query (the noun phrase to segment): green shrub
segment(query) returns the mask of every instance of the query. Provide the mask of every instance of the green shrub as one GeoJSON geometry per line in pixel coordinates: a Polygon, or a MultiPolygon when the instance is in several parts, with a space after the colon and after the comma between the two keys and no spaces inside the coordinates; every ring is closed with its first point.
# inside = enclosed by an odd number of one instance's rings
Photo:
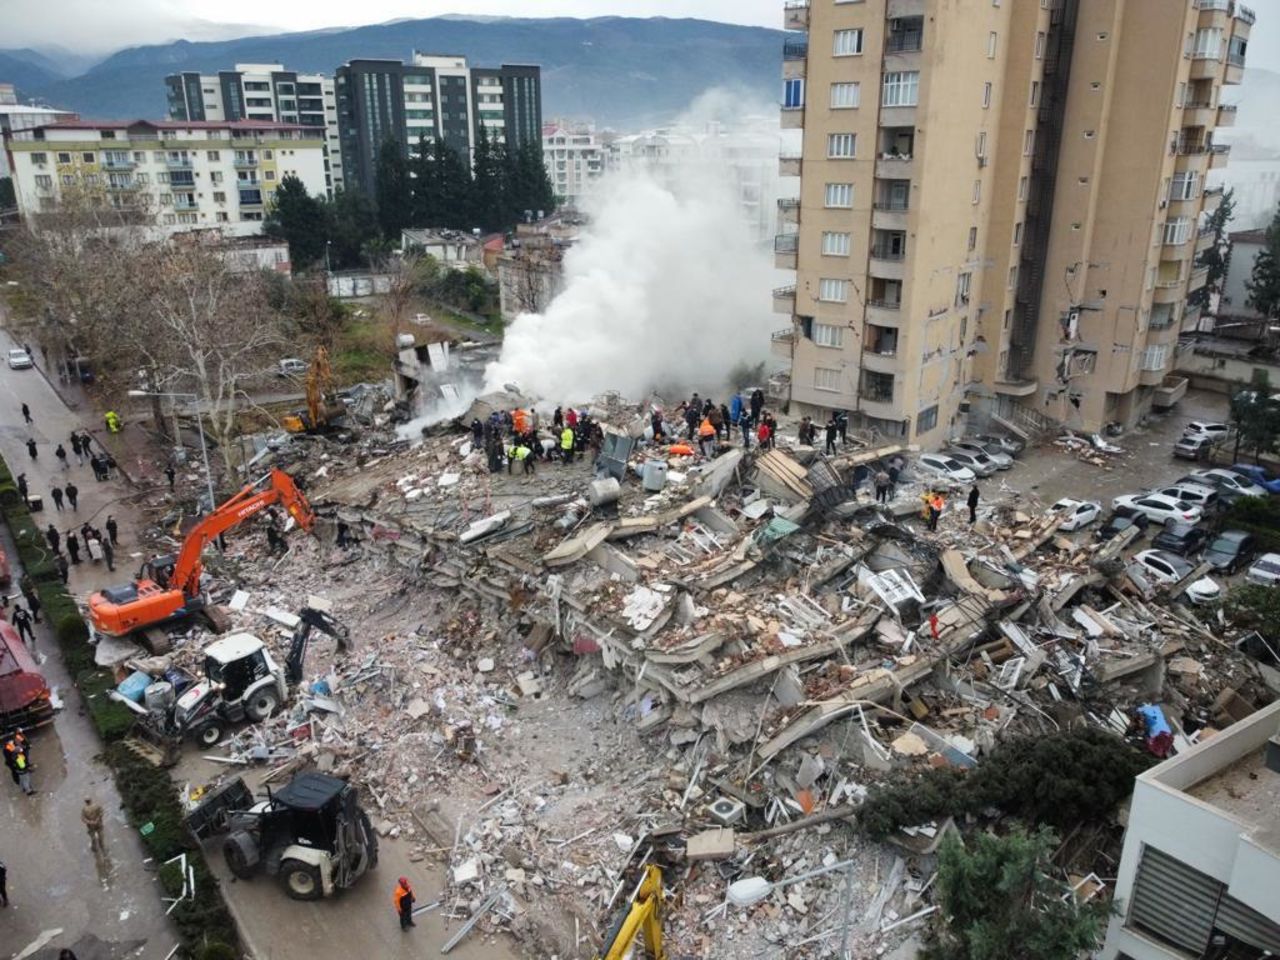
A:
{"type": "Polygon", "coordinates": [[[90,666],[76,673],[76,685],[80,691],[94,725],[102,739],[109,744],[129,734],[135,720],[135,715],[128,707],[108,697],[107,693],[115,687],[115,681],[110,672],[90,666]]]}
{"type": "Polygon", "coordinates": [[[12,481],[6,480],[0,480],[0,505],[14,505],[19,503],[19,494],[16,486],[12,481]]]}
{"type": "Polygon", "coordinates": [[[238,956],[237,952],[231,947],[224,943],[216,942],[211,942],[200,950],[197,956],[198,960],[237,960],[238,956]]]}

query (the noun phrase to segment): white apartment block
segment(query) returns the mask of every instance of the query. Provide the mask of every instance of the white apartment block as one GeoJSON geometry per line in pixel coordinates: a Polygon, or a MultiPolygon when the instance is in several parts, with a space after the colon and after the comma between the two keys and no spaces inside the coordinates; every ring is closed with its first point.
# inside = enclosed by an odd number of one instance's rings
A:
{"type": "Polygon", "coordinates": [[[1274,703],[1136,777],[1115,891],[1115,911],[1100,958],[1104,960],[1255,960],[1280,955],[1280,704],[1274,703]]]}
{"type": "Polygon", "coordinates": [[[325,193],[324,134],[316,127],[261,121],[192,122],[164,121],[101,122],[71,121],[15,133],[9,142],[19,209],[37,223],[40,212],[54,209],[65,193],[80,192],[99,195],[119,210],[135,209],[154,216],[158,227],[168,234],[213,227],[227,236],[259,235],[275,191],[285,176],[295,175],[313,196],[325,193]]]}
{"type": "Polygon", "coordinates": [[[605,159],[604,149],[591,128],[552,123],[544,125],[542,140],[544,165],[551,179],[556,195],[575,205],[589,190],[594,182],[604,173],[605,159]]]}
{"type": "Polygon", "coordinates": [[[326,167],[325,193],[332,198],[334,191],[343,189],[345,180],[340,147],[334,77],[320,74],[303,74],[288,70],[281,64],[240,63],[231,70],[210,74],[185,72],[168,75],[165,80],[170,120],[219,122],[249,120],[303,125],[323,130],[326,167]]]}
{"type": "Polygon", "coordinates": [[[10,167],[4,141],[15,132],[66,120],[75,120],[78,114],[42,106],[19,104],[13,85],[0,82],[0,177],[9,177],[10,167]]]}

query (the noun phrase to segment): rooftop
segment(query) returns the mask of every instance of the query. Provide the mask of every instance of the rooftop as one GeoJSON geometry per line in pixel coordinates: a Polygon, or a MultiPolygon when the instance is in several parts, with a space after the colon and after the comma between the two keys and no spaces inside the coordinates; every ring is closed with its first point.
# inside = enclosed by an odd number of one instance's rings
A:
{"type": "Polygon", "coordinates": [[[1228,237],[1232,243],[1264,244],[1266,241],[1266,231],[1260,229],[1256,230],[1250,230],[1231,232],[1228,237]]]}
{"type": "Polygon", "coordinates": [[[1236,820],[1246,823],[1252,828],[1280,828],[1280,773],[1268,769],[1265,762],[1266,747],[1255,750],[1186,791],[1188,795],[1217,808],[1236,820]]]}
{"type": "Polygon", "coordinates": [[[268,130],[301,130],[315,129],[305,125],[255,120],[223,121],[156,121],[140,119],[134,120],[103,120],[79,119],[54,123],[35,129],[80,130],[130,130],[140,128],[165,131],[220,129],[249,132],[268,130]]]}

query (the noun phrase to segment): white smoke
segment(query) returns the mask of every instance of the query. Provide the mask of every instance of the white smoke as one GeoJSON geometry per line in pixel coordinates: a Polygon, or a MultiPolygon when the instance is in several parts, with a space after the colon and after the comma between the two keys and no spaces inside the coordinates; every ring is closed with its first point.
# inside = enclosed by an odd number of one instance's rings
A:
{"type": "MultiPolygon", "coordinates": [[[[509,326],[500,357],[486,369],[486,390],[514,383],[527,395],[552,403],[581,401],[611,390],[636,399],[655,389],[719,391],[736,365],[767,359],[770,332],[778,323],[771,311],[771,288],[775,282],[770,251],[745,219],[729,159],[710,159],[704,153],[676,170],[611,173],[602,179],[588,204],[589,224],[565,257],[562,291],[543,314],[522,314],[509,326]]],[[[681,120],[689,128],[705,129],[709,113],[731,104],[743,118],[742,99],[718,93],[703,99],[692,117],[681,120]]],[[[775,205],[776,178],[769,178],[757,199],[760,204],[775,205]]],[[[776,114],[766,114],[773,152],[777,143],[776,114]]]]}

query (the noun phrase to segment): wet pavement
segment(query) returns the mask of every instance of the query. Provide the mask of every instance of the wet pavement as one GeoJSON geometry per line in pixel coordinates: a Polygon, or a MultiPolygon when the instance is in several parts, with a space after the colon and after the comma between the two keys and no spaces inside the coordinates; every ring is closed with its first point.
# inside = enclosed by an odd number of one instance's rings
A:
{"type": "MultiPolygon", "coordinates": [[[[116,953],[131,941],[143,941],[140,957],[150,960],[166,957],[176,942],[163,913],[159,886],[141,842],[127,822],[107,766],[96,758],[102,747],[64,669],[46,621],[36,627],[36,649],[45,677],[66,703],[53,724],[32,735],[34,797],[24,797],[6,777],[0,784],[0,857],[7,865],[10,908],[0,911],[0,957],[19,953],[52,929],[62,932],[46,940],[50,947],[85,945],[96,936],[116,953]],[[94,857],[78,813],[87,796],[99,801],[106,814],[106,856],[94,857]]],[[[0,369],[0,450],[15,473],[25,472],[31,492],[45,495],[46,511],[35,516],[42,527],[53,521],[63,530],[89,520],[101,528],[108,513],[114,513],[122,528],[116,573],[86,562],[74,568],[70,585],[79,594],[126,578],[135,561],[126,559],[134,529],[125,486],[119,482],[96,483],[87,465],[60,470],[53,451],[58,441],[66,445],[72,429],[84,426],[76,413],[68,409],[38,370],[0,369]],[[56,513],[47,492],[54,483],[63,485],[69,475],[81,490],[78,512],[56,513]],[[30,461],[25,445],[29,436],[39,443],[39,460],[30,461]],[[36,423],[24,426],[20,405],[28,403],[36,423]]],[[[20,573],[8,532],[0,526],[0,540],[14,565],[15,582],[20,573]]],[[[0,334],[0,353],[13,344],[0,334]]]]}

